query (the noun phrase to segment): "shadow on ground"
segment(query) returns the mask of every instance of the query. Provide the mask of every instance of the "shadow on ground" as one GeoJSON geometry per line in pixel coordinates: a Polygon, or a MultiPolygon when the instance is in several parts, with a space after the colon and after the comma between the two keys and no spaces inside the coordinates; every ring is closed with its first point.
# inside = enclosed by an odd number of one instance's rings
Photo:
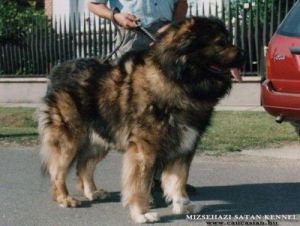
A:
{"type": "MultiPolygon", "coordinates": [[[[267,184],[251,184],[228,186],[196,187],[197,192],[193,195],[190,195],[191,200],[205,202],[211,201],[223,203],[221,204],[203,205],[200,214],[235,215],[235,214],[242,215],[247,215],[245,214],[253,215],[257,214],[261,215],[280,214],[300,214],[300,183],[271,183],[267,184]]],[[[186,219],[185,215],[176,216],[168,215],[161,218],[161,222],[170,222],[179,219],[186,219]]],[[[164,207],[166,205],[161,197],[158,203],[158,207],[164,207]]]]}
{"type": "MultiPolygon", "coordinates": [[[[229,186],[196,187],[196,192],[190,196],[190,200],[205,202],[212,201],[217,203],[222,201],[222,204],[210,204],[202,206],[202,211],[198,214],[221,215],[256,215],[254,214],[263,215],[267,215],[276,214],[280,215],[285,214],[300,214],[300,183],[271,183],[267,184],[249,184],[229,186]]],[[[154,209],[168,207],[164,200],[161,192],[155,192],[154,194],[155,204],[154,209]]],[[[168,215],[166,216],[162,216],[160,222],[171,222],[180,219],[185,219],[186,215],[168,215]]],[[[112,192],[110,198],[102,202],[120,202],[120,192],[112,192]]]]}

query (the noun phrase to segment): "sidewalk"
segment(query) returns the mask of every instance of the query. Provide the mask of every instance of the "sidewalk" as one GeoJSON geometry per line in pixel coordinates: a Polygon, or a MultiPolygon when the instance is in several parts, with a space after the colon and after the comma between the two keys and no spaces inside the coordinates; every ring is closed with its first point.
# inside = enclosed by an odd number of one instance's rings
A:
{"type": "MultiPolygon", "coordinates": [[[[38,107],[44,94],[46,93],[47,80],[43,78],[36,79],[30,78],[27,79],[23,78],[21,79],[0,79],[0,107],[31,107],[35,108],[38,107]]],[[[244,78],[244,81],[241,83],[234,83],[231,91],[229,95],[222,99],[220,103],[217,105],[216,110],[225,111],[263,111],[263,109],[260,105],[260,77],[254,77],[250,78],[244,78]]]]}
{"type": "Polygon", "coordinates": [[[264,111],[264,110],[260,103],[261,103],[260,96],[260,78],[256,78],[258,79],[255,81],[244,79],[244,82],[240,83],[234,83],[231,91],[229,95],[222,99],[220,103],[217,105],[216,110],[225,111],[264,111]]]}

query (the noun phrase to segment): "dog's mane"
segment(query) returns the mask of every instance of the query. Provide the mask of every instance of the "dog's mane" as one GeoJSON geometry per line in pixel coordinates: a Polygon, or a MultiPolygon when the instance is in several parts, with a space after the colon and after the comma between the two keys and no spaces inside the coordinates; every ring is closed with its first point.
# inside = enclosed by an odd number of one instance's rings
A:
{"type": "MultiPolygon", "coordinates": [[[[199,49],[200,41],[202,37],[195,37],[196,32],[193,33],[193,29],[198,29],[198,24],[204,24],[208,27],[212,25],[217,26],[220,31],[228,36],[228,33],[223,22],[217,18],[211,17],[210,18],[204,17],[196,18],[194,17],[189,19],[194,21],[195,25],[191,28],[192,32],[188,31],[187,34],[181,34],[185,37],[182,42],[178,43],[165,44],[167,37],[171,33],[177,34],[175,33],[183,26],[185,26],[186,21],[182,21],[177,23],[173,23],[169,29],[158,37],[157,43],[148,51],[153,61],[164,73],[169,79],[183,85],[185,90],[194,98],[209,100],[216,100],[224,96],[231,88],[231,80],[228,74],[220,75],[215,75],[211,72],[207,70],[208,67],[206,59],[199,59],[195,50],[199,49]]],[[[204,26],[203,29],[207,29],[204,26]]]]}

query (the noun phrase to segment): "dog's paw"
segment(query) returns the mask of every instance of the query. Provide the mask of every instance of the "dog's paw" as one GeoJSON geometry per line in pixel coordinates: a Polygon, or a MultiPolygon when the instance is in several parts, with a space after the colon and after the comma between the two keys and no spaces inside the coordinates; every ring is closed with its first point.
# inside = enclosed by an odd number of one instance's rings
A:
{"type": "Polygon", "coordinates": [[[159,221],[160,217],[159,217],[158,213],[154,212],[148,212],[144,214],[138,214],[132,215],[133,220],[137,223],[151,223],[159,221]]]}
{"type": "Polygon", "coordinates": [[[201,206],[197,204],[193,203],[188,199],[184,198],[182,198],[175,201],[173,201],[173,213],[176,214],[195,214],[200,212],[201,208],[201,206]]]}
{"type": "Polygon", "coordinates": [[[86,194],[86,197],[91,201],[99,200],[103,200],[108,198],[110,197],[110,193],[102,189],[99,189],[95,191],[88,194],[86,194]]]}
{"type": "Polygon", "coordinates": [[[73,208],[77,207],[81,205],[81,201],[78,200],[70,196],[66,196],[68,197],[63,197],[56,200],[60,206],[66,208],[71,208],[69,207],[73,208]]]}

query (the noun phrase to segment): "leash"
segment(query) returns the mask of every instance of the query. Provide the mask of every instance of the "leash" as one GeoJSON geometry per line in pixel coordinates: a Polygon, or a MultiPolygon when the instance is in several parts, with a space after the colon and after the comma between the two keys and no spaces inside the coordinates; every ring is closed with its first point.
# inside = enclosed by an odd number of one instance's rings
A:
{"type": "Polygon", "coordinates": [[[139,20],[135,23],[137,23],[137,29],[141,31],[147,36],[154,42],[158,41],[157,40],[154,35],[149,32],[145,27],[143,27],[140,20],[139,20]]]}
{"type": "Polygon", "coordinates": [[[125,40],[125,34],[122,35],[122,33],[119,27],[117,26],[116,25],[117,32],[121,38],[121,40],[118,46],[116,46],[114,50],[107,55],[103,60],[103,64],[104,63],[110,62],[109,61],[116,52],[120,49],[123,44],[125,40]]]}
{"type": "MultiPolygon", "coordinates": [[[[121,38],[121,40],[120,42],[111,53],[110,53],[103,59],[103,63],[105,63],[109,62],[109,61],[116,52],[120,49],[123,44],[125,40],[125,33],[122,34],[120,28],[113,19],[112,20],[116,28],[118,34],[121,38]]],[[[137,26],[137,30],[142,32],[154,42],[158,41],[157,40],[154,35],[149,32],[146,28],[142,26],[142,24],[140,20],[137,20],[136,22],[137,26]]],[[[114,8],[112,11],[112,19],[115,16],[113,15],[120,12],[118,8],[114,8]]]]}

